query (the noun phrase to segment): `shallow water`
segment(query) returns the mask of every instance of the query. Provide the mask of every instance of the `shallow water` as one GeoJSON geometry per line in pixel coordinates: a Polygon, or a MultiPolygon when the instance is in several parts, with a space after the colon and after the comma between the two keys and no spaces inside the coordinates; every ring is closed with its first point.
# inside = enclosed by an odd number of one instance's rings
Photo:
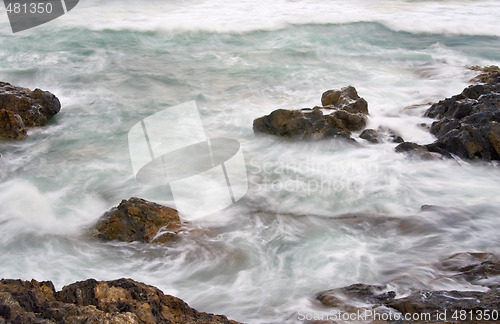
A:
{"type": "Polygon", "coordinates": [[[157,286],[166,293],[178,296],[200,311],[226,314],[230,318],[251,323],[297,323],[298,312],[329,312],[313,300],[317,291],[359,283],[384,283],[395,279],[403,292],[411,277],[419,285],[436,288],[481,289],[437,280],[431,264],[458,251],[500,252],[498,220],[500,171],[497,166],[450,160],[423,161],[395,153],[393,142],[374,145],[360,139],[356,145],[335,141],[291,143],[275,138],[253,136],[252,120],[279,108],[297,108],[319,106],[322,91],[352,84],[369,103],[369,127],[388,126],[410,142],[429,143],[434,139],[420,124],[433,122],[421,116],[430,103],[460,92],[474,75],[466,66],[500,64],[500,35],[498,1],[327,1],[279,1],[267,4],[254,1],[231,3],[216,1],[150,1],[141,5],[131,1],[90,1],[84,2],[56,21],[12,35],[5,14],[0,23],[0,80],[18,85],[52,91],[60,98],[63,108],[47,127],[31,130],[27,139],[20,142],[0,141],[5,168],[0,181],[0,271],[2,277],[53,281],[57,287],[90,277],[102,280],[130,277],[157,286]],[[214,235],[176,245],[156,246],[88,240],[87,229],[105,211],[132,195],[174,205],[168,190],[135,182],[126,137],[131,127],[154,112],[196,99],[208,136],[238,139],[244,151],[250,184],[249,192],[239,203],[210,217],[196,220],[195,225],[214,228],[214,235]],[[455,210],[419,212],[423,204],[459,208],[455,210]],[[360,220],[344,220],[348,213],[364,215],[360,220]]]}

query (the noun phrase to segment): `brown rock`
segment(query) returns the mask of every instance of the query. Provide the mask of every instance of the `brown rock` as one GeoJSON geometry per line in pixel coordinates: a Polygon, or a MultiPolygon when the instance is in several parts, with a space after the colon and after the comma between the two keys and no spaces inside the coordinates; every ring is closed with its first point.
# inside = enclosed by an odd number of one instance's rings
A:
{"type": "Polygon", "coordinates": [[[129,279],[120,279],[112,281],[97,281],[92,279],[74,283],[64,287],[60,292],[56,292],[51,282],[26,281],[2,279],[0,283],[0,322],[15,323],[59,323],[63,324],[84,323],[144,324],[163,323],[237,324],[237,322],[228,320],[225,316],[198,312],[180,299],[167,295],[157,288],[129,279]]]}
{"type": "Polygon", "coordinates": [[[319,293],[316,298],[324,305],[330,307],[340,307],[346,305],[348,305],[353,302],[360,302],[364,304],[383,304],[393,299],[396,295],[394,291],[388,291],[386,286],[377,285],[353,284],[351,286],[324,291],[319,293]]]}
{"type": "Polygon", "coordinates": [[[438,268],[448,271],[453,272],[453,278],[461,278],[473,284],[481,284],[491,286],[497,285],[500,280],[500,257],[491,253],[475,253],[467,252],[465,253],[458,253],[453,255],[446,259],[438,265],[438,268]],[[494,278],[498,280],[490,280],[494,278]]]}
{"type": "Polygon", "coordinates": [[[491,122],[490,125],[490,131],[488,135],[488,139],[495,150],[498,156],[500,156],[500,123],[496,122],[491,122]]]}
{"type": "Polygon", "coordinates": [[[105,213],[98,222],[94,228],[95,236],[104,240],[118,240],[128,242],[136,241],[147,242],[164,242],[176,240],[179,232],[183,230],[182,224],[178,215],[178,212],[174,209],[138,198],[133,197],[128,200],[124,200],[116,207],[105,213]]]}
{"type": "Polygon", "coordinates": [[[0,82],[0,109],[5,109],[17,114],[22,118],[24,125],[28,127],[35,126],[44,126],[53,116],[59,112],[61,107],[58,98],[50,92],[37,89],[31,91],[25,88],[14,86],[8,83],[0,82]]]}
{"type": "Polygon", "coordinates": [[[492,83],[497,82],[500,78],[500,69],[498,66],[492,65],[491,66],[487,66],[483,67],[479,66],[473,66],[469,68],[472,70],[481,72],[483,72],[471,80],[471,82],[492,83]]]}
{"type": "Polygon", "coordinates": [[[27,133],[23,122],[20,116],[16,114],[11,111],[4,109],[0,109],[0,137],[16,139],[21,139],[26,137],[27,133]]]}
{"type": "Polygon", "coordinates": [[[348,86],[338,90],[329,90],[323,93],[321,100],[323,107],[328,108],[333,108],[346,111],[352,113],[360,113],[366,115],[368,114],[368,105],[365,99],[361,98],[358,94],[356,90],[353,86],[348,86]]]}
{"type": "Polygon", "coordinates": [[[426,111],[425,116],[438,119],[431,125],[430,132],[438,138],[434,143],[426,145],[429,151],[440,153],[449,157],[455,155],[463,159],[481,160],[486,161],[499,160],[500,156],[496,147],[500,134],[497,124],[500,120],[500,77],[496,77],[486,84],[478,84],[470,86],[457,95],[445,99],[434,104],[426,111]]]}

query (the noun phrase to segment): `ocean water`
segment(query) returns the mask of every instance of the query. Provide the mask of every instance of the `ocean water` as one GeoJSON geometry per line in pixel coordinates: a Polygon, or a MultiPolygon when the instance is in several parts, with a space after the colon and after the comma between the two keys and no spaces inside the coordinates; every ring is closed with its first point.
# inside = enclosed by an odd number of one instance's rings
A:
{"type": "Polygon", "coordinates": [[[5,11],[0,12],[0,80],[21,86],[49,90],[60,98],[63,110],[45,127],[31,130],[26,141],[0,141],[2,170],[0,176],[0,278],[52,280],[58,289],[74,281],[90,278],[105,280],[127,277],[157,286],[165,292],[181,298],[197,309],[250,323],[300,323],[300,314],[329,314],[314,298],[318,291],[359,283],[380,284],[392,281],[401,295],[410,287],[481,290],[477,287],[440,279],[431,264],[456,252],[500,252],[499,223],[500,170],[496,164],[482,164],[453,160],[419,160],[394,152],[395,143],[371,144],[358,138],[357,145],[334,141],[291,143],[278,138],[253,136],[252,120],[279,108],[301,108],[319,105],[322,92],[352,84],[369,103],[369,128],[389,127],[408,141],[426,144],[435,140],[420,124],[433,122],[421,116],[431,103],[460,92],[476,74],[466,66],[500,64],[500,1],[319,1],[277,1],[266,3],[250,0],[231,3],[219,1],[87,1],[55,21],[12,35],[5,11]],[[192,221],[194,226],[213,228],[213,235],[183,241],[173,245],[151,245],[96,241],[88,237],[88,229],[101,215],[124,199],[136,196],[170,205],[174,202],[163,188],[137,183],[132,170],[126,135],[133,125],[153,113],[192,100],[197,102],[208,136],[237,139],[244,150],[250,185],[248,193],[240,202],[216,214],[192,221]],[[443,206],[439,211],[419,211],[424,204],[443,206]],[[361,215],[357,221],[346,219],[345,214],[361,215]]]}

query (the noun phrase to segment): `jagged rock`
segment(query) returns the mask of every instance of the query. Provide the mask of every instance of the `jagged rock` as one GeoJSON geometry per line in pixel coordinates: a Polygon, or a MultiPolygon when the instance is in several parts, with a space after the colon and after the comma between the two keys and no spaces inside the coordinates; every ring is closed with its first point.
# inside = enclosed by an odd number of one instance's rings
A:
{"type": "Polygon", "coordinates": [[[344,110],[350,113],[359,113],[364,115],[368,114],[368,105],[365,99],[361,98],[358,94],[356,90],[353,86],[348,86],[338,90],[328,90],[322,94],[321,102],[323,107],[328,108],[334,108],[340,110],[344,110]]]}
{"type": "Polygon", "coordinates": [[[460,278],[470,283],[484,285],[489,287],[500,286],[500,258],[494,254],[490,253],[469,253],[458,253],[447,258],[438,265],[438,268],[448,271],[453,272],[453,278],[460,278]]]}
{"type": "Polygon", "coordinates": [[[463,159],[477,159],[485,161],[500,160],[499,147],[500,130],[498,126],[500,119],[500,79],[497,71],[487,77],[483,76],[481,80],[491,83],[473,85],[463,90],[461,94],[443,100],[433,105],[426,111],[425,116],[438,119],[430,128],[430,132],[438,138],[434,143],[427,145],[428,150],[434,152],[449,152],[463,159]]]}
{"type": "MultiPolygon", "coordinates": [[[[486,83],[473,85],[466,88],[459,94],[435,103],[425,112],[424,116],[437,119],[430,128],[430,132],[438,138],[435,142],[425,145],[425,149],[449,158],[456,156],[462,159],[489,161],[494,160],[500,160],[500,105],[500,68],[493,66],[483,68],[473,67],[473,69],[485,72],[471,81],[486,83]]],[[[408,144],[396,146],[397,152],[408,151],[408,144]]],[[[421,151],[422,145],[416,151],[421,151]]]]}
{"type": "Polygon", "coordinates": [[[344,305],[347,303],[359,302],[365,304],[384,304],[393,299],[397,294],[393,291],[388,290],[387,286],[377,285],[355,284],[350,286],[324,291],[319,293],[316,298],[324,305],[330,307],[339,307],[344,305]]]}
{"type": "Polygon", "coordinates": [[[112,281],[98,281],[91,279],[70,284],[57,293],[51,281],[39,282],[35,280],[27,281],[4,279],[0,280],[0,323],[5,320],[9,323],[42,323],[49,324],[59,323],[63,324],[84,323],[144,324],[163,323],[237,324],[237,322],[229,320],[224,315],[215,315],[198,312],[180,299],[165,294],[155,287],[129,279],[121,279],[112,281]]]}
{"type": "Polygon", "coordinates": [[[500,123],[496,122],[491,122],[490,125],[490,131],[488,134],[488,139],[495,150],[498,156],[500,156],[500,123]]]}
{"type": "Polygon", "coordinates": [[[290,138],[323,138],[340,137],[350,139],[351,131],[358,131],[362,129],[366,126],[366,114],[368,113],[366,101],[358,96],[356,90],[352,87],[348,87],[333,93],[333,92],[326,96],[329,100],[322,98],[328,102],[334,102],[335,104],[330,105],[316,109],[289,110],[281,109],[275,110],[271,114],[255,119],[253,123],[253,129],[255,133],[265,133],[290,138]],[[325,115],[320,108],[327,108],[334,109],[334,111],[325,115]],[[329,97],[335,97],[334,100],[329,97]]]}
{"type": "Polygon", "coordinates": [[[56,114],[60,111],[61,106],[57,97],[53,94],[47,91],[43,91],[39,89],[31,90],[25,88],[14,86],[8,83],[0,82],[0,136],[17,139],[22,138],[27,134],[23,127],[43,126],[56,114]]]}
{"type": "MultiPolygon", "coordinates": [[[[496,310],[500,309],[500,289],[494,288],[487,292],[469,291],[418,291],[413,293],[407,297],[394,299],[386,303],[386,306],[393,308],[404,314],[447,314],[445,320],[453,320],[453,316],[454,312],[459,311],[474,314],[480,312],[496,310]]],[[[473,317],[468,317],[469,321],[466,320],[462,322],[476,323],[473,317]]]]}
{"type": "Polygon", "coordinates": [[[128,242],[136,241],[147,242],[160,242],[175,241],[178,237],[178,233],[184,229],[176,210],[171,208],[154,203],[140,198],[133,197],[128,200],[122,200],[118,207],[113,208],[102,216],[94,228],[94,235],[103,240],[118,240],[128,242]]]}
{"type": "Polygon", "coordinates": [[[380,135],[378,131],[373,129],[366,129],[360,134],[360,138],[364,139],[372,143],[379,143],[380,141],[380,135]]]}
{"type": "Polygon", "coordinates": [[[15,114],[11,111],[4,109],[0,109],[0,137],[16,139],[21,139],[26,137],[27,132],[24,124],[21,118],[18,114],[15,114]]]}

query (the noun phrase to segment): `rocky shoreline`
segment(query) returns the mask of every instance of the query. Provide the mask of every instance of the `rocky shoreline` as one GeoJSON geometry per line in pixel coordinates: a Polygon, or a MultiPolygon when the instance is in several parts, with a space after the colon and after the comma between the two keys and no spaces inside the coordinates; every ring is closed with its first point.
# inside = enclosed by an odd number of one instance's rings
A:
{"type": "Polygon", "coordinates": [[[434,152],[446,157],[456,156],[465,160],[480,160],[485,161],[500,160],[500,69],[494,65],[483,69],[483,73],[473,80],[482,83],[469,86],[459,94],[435,103],[426,111],[425,116],[436,119],[430,128],[430,132],[438,138],[435,142],[425,145],[405,142],[396,147],[396,151],[401,152],[409,151],[426,152],[434,152]]]}
{"type": "MultiPolygon", "coordinates": [[[[496,67],[486,67],[476,81],[480,83],[467,88],[460,94],[433,104],[424,115],[435,119],[429,131],[438,138],[434,143],[423,145],[407,142],[389,129],[379,130],[365,129],[369,117],[368,104],[352,86],[324,92],[321,99],[322,106],[294,110],[278,109],[253,121],[254,134],[269,134],[295,140],[320,140],[337,138],[353,142],[352,132],[360,132],[360,138],[375,144],[385,140],[400,144],[395,149],[399,152],[410,152],[424,158],[432,158],[435,154],[445,157],[457,157],[465,160],[500,161],[500,70],[496,67]]],[[[57,291],[51,281],[1,279],[0,284],[0,323],[238,323],[223,316],[198,312],[176,297],[166,295],[157,288],[131,279],[123,278],[111,281],[98,281],[91,279],[70,284],[57,291]]],[[[392,282],[376,285],[360,283],[345,287],[339,287],[319,292],[313,298],[326,310],[332,309],[344,312],[375,310],[385,314],[448,314],[443,318],[434,317],[431,322],[438,323],[459,322],[452,316],[457,310],[476,314],[500,309],[500,257],[490,253],[464,252],[452,255],[431,267],[443,272],[443,277],[468,284],[476,289],[466,291],[425,289],[417,287],[401,292],[393,288],[398,286],[392,282]]],[[[105,213],[89,231],[91,238],[107,241],[139,242],[143,244],[175,244],[184,239],[195,239],[201,235],[211,235],[210,229],[197,228],[181,220],[176,210],[140,198],[132,197],[105,213]]],[[[27,136],[27,127],[44,126],[61,108],[59,100],[49,92],[38,89],[31,90],[0,82],[0,138],[21,139],[27,136]]],[[[376,323],[410,323],[409,321],[376,321],[376,323]]],[[[479,321],[470,319],[460,323],[475,323],[479,321]]],[[[313,323],[334,323],[334,321],[317,321],[313,323]]]]}
{"type": "Polygon", "coordinates": [[[61,291],[56,291],[52,282],[48,281],[39,282],[35,280],[27,281],[7,279],[0,280],[0,323],[53,324],[51,323],[92,324],[108,323],[117,324],[135,324],[178,323],[235,324],[239,322],[228,320],[224,315],[216,315],[200,312],[192,308],[179,298],[167,295],[157,288],[131,279],[122,278],[114,281],[98,281],[91,279],[73,283],[63,287],[61,291]]]}

